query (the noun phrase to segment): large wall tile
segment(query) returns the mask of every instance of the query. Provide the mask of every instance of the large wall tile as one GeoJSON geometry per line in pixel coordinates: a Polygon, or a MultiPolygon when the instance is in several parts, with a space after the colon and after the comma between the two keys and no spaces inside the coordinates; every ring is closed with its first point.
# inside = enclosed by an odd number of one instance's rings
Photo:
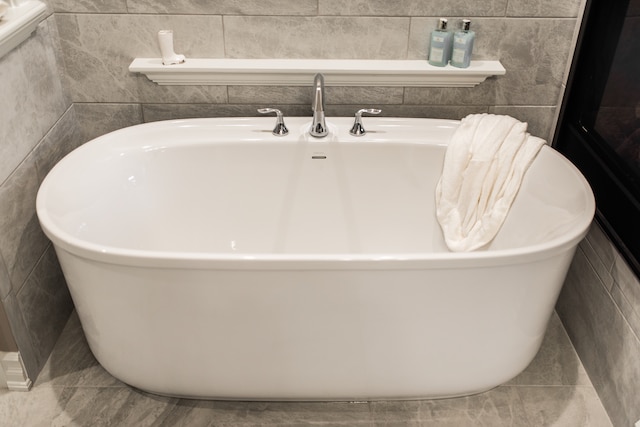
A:
{"type": "Polygon", "coordinates": [[[631,328],[636,335],[640,337],[640,281],[634,274],[628,265],[620,255],[616,259],[612,273],[614,277],[614,286],[612,289],[612,295],[620,310],[627,320],[631,328]]]}
{"type": "Polygon", "coordinates": [[[160,57],[157,39],[157,32],[162,29],[173,29],[175,36],[174,50],[189,57],[223,57],[222,32],[222,22],[220,16],[170,16],[148,15],[56,15],[64,65],[64,73],[74,102],[140,102],[143,96],[176,102],[176,98],[181,97],[180,101],[203,102],[203,96],[207,97],[210,93],[214,98],[211,102],[220,100],[219,89],[200,90],[188,87],[170,89],[147,82],[146,77],[128,72],[128,66],[135,57],[160,57]]]}
{"type": "Polygon", "coordinates": [[[220,14],[243,15],[316,15],[318,7],[316,0],[276,1],[254,0],[175,0],[171,1],[161,0],[127,0],[129,13],[186,14],[220,14]]]}
{"type": "Polygon", "coordinates": [[[265,104],[265,106],[279,104],[300,104],[307,103],[311,106],[312,94],[312,78],[308,87],[298,86],[228,86],[228,99],[230,104],[251,104],[256,105],[261,104],[265,104]]]}
{"type": "Polygon", "coordinates": [[[534,1],[528,0],[509,0],[507,7],[507,16],[520,17],[576,17],[579,13],[581,4],[581,0],[566,0],[562,1],[552,0],[538,0],[534,1]]]}
{"type": "Polygon", "coordinates": [[[60,161],[63,157],[76,148],[83,142],[74,107],[71,107],[61,118],[35,149],[33,155],[35,159],[36,168],[39,182],[43,182],[42,181],[54,165],[60,161]]]}
{"type": "MultiPolygon", "coordinates": [[[[598,277],[605,287],[610,291],[614,284],[614,279],[611,273],[611,265],[608,266],[602,262],[602,258],[598,256],[597,248],[593,247],[592,241],[587,238],[580,243],[580,247],[583,251],[589,263],[596,273],[598,277]]],[[[589,235],[593,233],[589,233],[589,235]]]]}
{"type": "Polygon", "coordinates": [[[4,304],[0,300],[0,352],[15,352],[19,350],[15,341],[5,309],[4,304]]]}
{"type": "Polygon", "coordinates": [[[6,179],[62,114],[67,107],[60,80],[52,41],[50,37],[49,24],[50,19],[39,24],[36,33],[22,44],[0,60],[0,91],[3,101],[0,107],[0,184],[6,179]]]}
{"type": "MultiPolygon", "coordinates": [[[[228,86],[229,103],[252,104],[307,104],[311,106],[313,97],[312,80],[310,79],[309,87],[283,87],[261,86],[228,86]]],[[[369,104],[403,104],[404,89],[399,87],[336,87],[326,86],[325,101],[329,104],[352,104],[354,100],[369,104]]]]}
{"type": "Polygon", "coordinates": [[[9,295],[12,289],[10,277],[4,260],[0,252],[0,302],[9,295]]]}
{"type": "Polygon", "coordinates": [[[127,7],[126,0],[50,0],[53,6],[55,12],[98,13],[127,13],[127,7]]]}
{"type": "Polygon", "coordinates": [[[586,237],[580,244],[581,247],[584,252],[589,263],[595,271],[596,274],[607,290],[611,291],[615,282],[612,272],[617,256],[617,251],[600,226],[597,221],[594,220],[586,237]]]}
{"type": "Polygon", "coordinates": [[[143,123],[142,108],[140,104],[91,104],[79,103],[74,105],[77,122],[76,126],[82,134],[81,138],[83,143],[112,131],[123,128],[143,123]]]}
{"type": "Polygon", "coordinates": [[[228,99],[226,86],[186,86],[181,85],[173,86],[172,85],[160,86],[147,79],[145,75],[137,75],[136,80],[139,100],[150,103],[226,103],[228,99]]]}
{"type": "Polygon", "coordinates": [[[48,240],[40,228],[36,215],[35,204],[39,181],[34,157],[30,155],[0,188],[0,236],[0,252],[5,260],[12,284],[12,288],[17,292],[48,245],[48,240]]]}
{"type": "Polygon", "coordinates": [[[553,125],[556,107],[538,106],[533,107],[519,106],[496,106],[490,108],[488,112],[495,114],[500,114],[509,115],[523,122],[528,123],[527,131],[532,135],[539,137],[550,143],[554,129],[553,125]]]}
{"type": "Polygon", "coordinates": [[[418,0],[398,0],[394,1],[382,0],[319,0],[319,14],[324,15],[350,15],[365,16],[369,15],[380,16],[504,16],[507,5],[507,0],[470,1],[466,0],[434,0],[430,1],[418,0]]]}
{"type": "Polygon", "coordinates": [[[500,83],[501,77],[490,77],[486,80],[473,88],[457,87],[409,87],[405,89],[404,103],[410,105],[492,105],[496,105],[497,87],[500,83]]]}
{"type": "Polygon", "coordinates": [[[53,247],[50,245],[23,287],[17,294],[17,299],[23,313],[24,318],[37,354],[37,373],[43,367],[73,309],[73,304],[53,247]]]}
{"type": "MultiPolygon", "coordinates": [[[[326,88],[326,102],[333,104],[352,104],[356,101],[366,106],[381,106],[389,104],[399,105],[403,103],[404,97],[404,89],[397,87],[332,87],[330,86],[326,88]]],[[[312,99],[310,95],[309,102],[312,99]]]]}
{"type": "MultiPolygon", "coordinates": [[[[251,116],[258,116],[257,109],[267,106],[263,104],[252,105],[248,104],[222,104],[218,105],[212,104],[144,104],[143,109],[144,122],[149,122],[165,120],[192,118],[238,117],[251,116]]],[[[286,121],[286,116],[299,116],[310,115],[310,105],[289,105],[269,104],[268,107],[280,109],[285,115],[285,123],[286,121]]]]}
{"type": "Polygon", "coordinates": [[[2,302],[10,323],[11,329],[22,358],[26,370],[30,379],[34,380],[40,370],[38,359],[39,350],[33,345],[31,334],[25,321],[23,315],[21,308],[14,293],[12,291],[2,302]]]}
{"type": "Polygon", "coordinates": [[[616,249],[597,222],[594,221],[586,238],[595,251],[597,255],[601,260],[606,270],[611,270],[616,258],[616,249]]]}
{"type": "Polygon", "coordinates": [[[594,270],[589,264],[583,251],[578,249],[558,301],[557,310],[576,349],[614,425],[618,426],[631,425],[639,418],[640,398],[640,364],[637,359],[640,352],[640,342],[594,270]]]}
{"type": "Polygon", "coordinates": [[[226,56],[232,58],[301,58],[362,59],[405,59],[406,54],[410,20],[406,18],[384,18],[372,17],[356,18],[334,17],[286,17],[224,16],[224,25],[226,56]]]}

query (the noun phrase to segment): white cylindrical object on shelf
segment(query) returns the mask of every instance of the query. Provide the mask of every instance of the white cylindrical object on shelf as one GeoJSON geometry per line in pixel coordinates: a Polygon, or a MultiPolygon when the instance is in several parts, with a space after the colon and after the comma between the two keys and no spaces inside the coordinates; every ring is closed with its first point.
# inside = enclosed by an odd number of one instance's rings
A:
{"type": "Polygon", "coordinates": [[[174,50],[173,39],[173,30],[160,30],[158,33],[158,40],[161,52],[162,60],[163,65],[173,65],[185,62],[185,56],[180,54],[176,54],[174,50]]]}

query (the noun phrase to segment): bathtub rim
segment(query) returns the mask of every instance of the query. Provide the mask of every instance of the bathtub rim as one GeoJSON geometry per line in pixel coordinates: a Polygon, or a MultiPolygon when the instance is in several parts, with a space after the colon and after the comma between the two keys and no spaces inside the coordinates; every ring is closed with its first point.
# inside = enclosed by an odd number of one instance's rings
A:
{"type": "MultiPolygon", "coordinates": [[[[356,270],[361,269],[409,269],[492,266],[544,259],[574,248],[586,235],[595,215],[596,207],[592,191],[586,179],[568,159],[547,144],[541,148],[549,152],[552,156],[569,168],[586,192],[586,206],[569,233],[537,244],[510,249],[494,249],[463,252],[368,253],[364,254],[346,253],[323,254],[319,253],[246,253],[240,254],[217,252],[179,252],[130,249],[95,244],[73,236],[58,226],[48,213],[44,194],[51,183],[54,170],[65,161],[67,155],[57,164],[41,183],[36,200],[37,215],[43,231],[57,249],[62,249],[74,255],[104,263],[140,267],[166,268],[303,270],[312,269],[356,270]]],[[[118,135],[141,131],[160,131],[168,126],[213,123],[214,126],[234,126],[247,123],[260,127],[269,119],[248,117],[178,119],[139,124],[116,130],[95,138],[77,148],[72,153],[78,153],[94,144],[109,144],[118,135]]],[[[429,121],[435,125],[452,126],[461,121],[447,119],[382,117],[369,119],[391,124],[429,121]]],[[[327,122],[350,123],[352,119],[344,117],[328,117],[327,122]]],[[[285,138],[278,138],[276,142],[295,143],[305,143],[296,139],[285,138]]],[[[303,123],[303,128],[310,120],[305,117],[294,117],[294,123],[303,123]]],[[[387,140],[373,140],[366,143],[394,143],[387,140]]],[[[346,143],[361,141],[351,137],[346,143]]],[[[136,144],[127,148],[135,149],[136,144]]],[[[436,145],[446,145],[445,141],[436,145]]]]}
{"type": "Polygon", "coordinates": [[[392,256],[372,254],[335,254],[329,255],[317,254],[303,255],[293,254],[271,255],[261,254],[232,257],[224,254],[188,253],[150,253],[153,255],[143,256],[133,251],[116,253],[100,252],[53,242],[54,247],[83,258],[107,264],[146,268],[173,269],[171,268],[186,269],[251,270],[409,270],[488,267],[531,262],[550,258],[569,250],[573,250],[586,234],[586,231],[558,246],[542,245],[527,247],[521,250],[509,250],[457,253],[422,253],[392,256]]]}

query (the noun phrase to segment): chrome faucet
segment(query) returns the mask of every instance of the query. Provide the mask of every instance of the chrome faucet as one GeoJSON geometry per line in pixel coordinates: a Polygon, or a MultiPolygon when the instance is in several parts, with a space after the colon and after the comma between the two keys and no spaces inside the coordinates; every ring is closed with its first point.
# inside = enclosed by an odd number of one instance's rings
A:
{"type": "Polygon", "coordinates": [[[319,73],[314,76],[314,99],[312,103],[313,117],[312,123],[310,131],[310,135],[317,138],[324,137],[328,134],[325,118],[324,89],[324,79],[323,74],[319,73]]]}

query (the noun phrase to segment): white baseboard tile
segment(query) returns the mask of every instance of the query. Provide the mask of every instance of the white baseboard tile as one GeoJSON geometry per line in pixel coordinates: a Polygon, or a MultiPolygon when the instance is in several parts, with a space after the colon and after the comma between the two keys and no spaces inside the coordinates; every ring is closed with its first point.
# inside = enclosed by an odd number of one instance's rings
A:
{"type": "Polygon", "coordinates": [[[4,384],[0,384],[0,387],[4,387],[14,391],[29,391],[32,385],[32,382],[29,378],[23,363],[19,352],[0,352],[0,368],[2,371],[0,378],[4,377],[4,384]]]}

